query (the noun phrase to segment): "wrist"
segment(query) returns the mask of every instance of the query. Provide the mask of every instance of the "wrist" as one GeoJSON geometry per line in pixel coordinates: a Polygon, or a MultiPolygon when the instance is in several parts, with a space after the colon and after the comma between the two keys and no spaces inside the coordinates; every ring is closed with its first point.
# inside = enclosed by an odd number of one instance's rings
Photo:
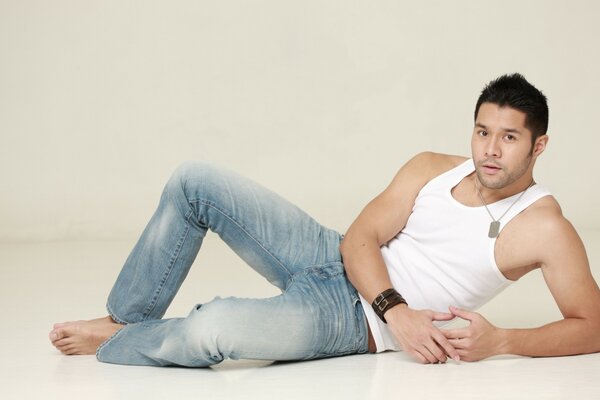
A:
{"type": "Polygon", "coordinates": [[[515,354],[514,350],[511,347],[511,340],[510,342],[511,334],[511,330],[507,329],[497,328],[497,334],[498,340],[497,353],[498,355],[505,354],[515,354]]]}
{"type": "Polygon", "coordinates": [[[388,323],[384,315],[390,310],[402,304],[406,305],[407,303],[403,297],[393,288],[388,288],[390,289],[385,290],[375,297],[372,303],[372,307],[378,317],[385,323],[388,323]]]}
{"type": "Polygon", "coordinates": [[[396,320],[399,317],[405,314],[405,312],[410,309],[406,303],[400,303],[388,309],[384,314],[386,321],[396,320]]]}

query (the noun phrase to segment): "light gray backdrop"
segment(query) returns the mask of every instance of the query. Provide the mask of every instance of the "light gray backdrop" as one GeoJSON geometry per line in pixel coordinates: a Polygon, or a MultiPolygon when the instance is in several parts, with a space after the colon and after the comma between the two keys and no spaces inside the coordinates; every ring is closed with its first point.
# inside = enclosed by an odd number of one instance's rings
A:
{"type": "Polygon", "coordinates": [[[240,171],[289,198],[326,225],[344,232],[363,206],[385,187],[399,167],[413,154],[425,150],[468,155],[473,107],[482,85],[500,74],[519,71],[548,95],[550,108],[550,144],[537,166],[536,179],[550,188],[577,229],[600,228],[597,152],[600,145],[598,107],[600,59],[598,50],[600,5],[593,1],[280,1],[0,1],[0,241],[126,238],[138,236],[155,208],[165,180],[183,159],[207,159],[240,171]]]}

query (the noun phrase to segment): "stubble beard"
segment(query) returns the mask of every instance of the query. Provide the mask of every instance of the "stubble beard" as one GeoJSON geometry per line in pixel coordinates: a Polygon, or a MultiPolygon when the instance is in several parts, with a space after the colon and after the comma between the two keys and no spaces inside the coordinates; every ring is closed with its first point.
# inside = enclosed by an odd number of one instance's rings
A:
{"type": "Polygon", "coordinates": [[[503,167],[500,174],[504,173],[504,176],[500,177],[496,181],[495,176],[490,177],[486,177],[481,170],[483,164],[484,164],[490,160],[483,160],[479,162],[479,168],[476,169],[477,178],[482,186],[488,189],[501,189],[506,187],[515,182],[525,174],[530,165],[533,156],[530,153],[525,160],[517,166],[512,171],[508,171],[503,167]]]}

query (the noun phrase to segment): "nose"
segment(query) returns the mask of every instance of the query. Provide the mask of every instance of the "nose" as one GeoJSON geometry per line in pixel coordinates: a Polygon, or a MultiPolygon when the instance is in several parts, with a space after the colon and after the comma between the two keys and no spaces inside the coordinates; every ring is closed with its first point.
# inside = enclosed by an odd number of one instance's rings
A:
{"type": "Polygon", "coordinates": [[[499,142],[500,139],[496,137],[490,137],[486,144],[485,151],[486,158],[487,157],[499,157],[501,156],[501,152],[499,142]]]}

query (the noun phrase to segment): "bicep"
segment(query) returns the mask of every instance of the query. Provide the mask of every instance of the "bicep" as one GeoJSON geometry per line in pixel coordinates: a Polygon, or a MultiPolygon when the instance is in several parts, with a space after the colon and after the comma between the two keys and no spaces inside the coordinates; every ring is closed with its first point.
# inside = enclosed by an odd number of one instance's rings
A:
{"type": "Polygon", "coordinates": [[[564,318],[586,318],[591,317],[600,318],[600,291],[591,273],[585,249],[583,243],[573,227],[566,219],[562,218],[547,231],[545,243],[542,248],[543,253],[541,267],[544,278],[564,318]]]}
{"type": "Polygon", "coordinates": [[[436,156],[432,153],[421,153],[405,164],[398,172],[385,190],[367,204],[348,230],[347,236],[351,236],[359,232],[377,237],[378,245],[384,245],[403,229],[412,211],[418,193],[431,177],[432,158],[436,156]]]}

